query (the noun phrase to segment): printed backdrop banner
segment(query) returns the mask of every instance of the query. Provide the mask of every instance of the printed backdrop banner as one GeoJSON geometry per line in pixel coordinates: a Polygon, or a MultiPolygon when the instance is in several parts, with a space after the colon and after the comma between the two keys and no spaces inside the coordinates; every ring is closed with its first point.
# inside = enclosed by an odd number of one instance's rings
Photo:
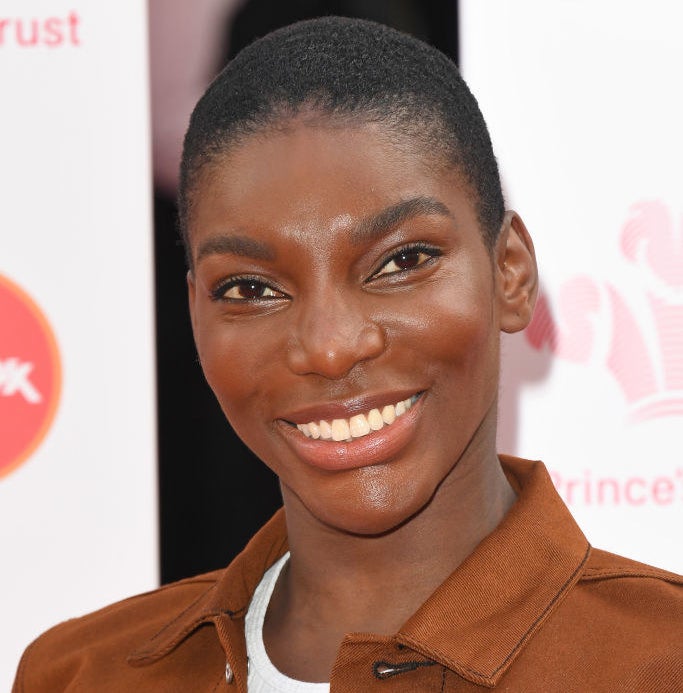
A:
{"type": "Polygon", "coordinates": [[[535,241],[541,273],[541,291],[534,322],[524,334],[504,339],[500,448],[545,461],[559,490],[593,545],[683,573],[681,534],[683,523],[683,198],[681,167],[683,159],[683,93],[679,87],[683,52],[679,31],[683,21],[683,5],[660,0],[645,2],[597,0],[462,0],[460,4],[462,69],[485,113],[500,164],[508,205],[520,212],[535,241]]]}
{"type": "Polygon", "coordinates": [[[145,0],[94,3],[81,0],[5,0],[0,8],[0,83],[2,87],[0,142],[0,560],[2,579],[0,598],[0,690],[9,690],[21,650],[41,631],[59,621],[157,585],[154,381],[146,17],[145,0]]]}

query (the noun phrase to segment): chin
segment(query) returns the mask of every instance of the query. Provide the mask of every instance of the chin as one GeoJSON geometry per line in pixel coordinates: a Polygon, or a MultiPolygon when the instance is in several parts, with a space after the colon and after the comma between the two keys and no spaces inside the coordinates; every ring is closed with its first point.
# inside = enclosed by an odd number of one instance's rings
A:
{"type": "MultiPolygon", "coordinates": [[[[409,494],[405,490],[417,490],[403,488],[401,493],[384,493],[379,497],[344,498],[340,503],[327,503],[320,507],[309,507],[309,511],[321,522],[331,528],[344,533],[368,537],[385,535],[397,530],[419,514],[429,503],[432,494],[409,494]]],[[[316,506],[322,505],[316,502],[316,506]]]]}

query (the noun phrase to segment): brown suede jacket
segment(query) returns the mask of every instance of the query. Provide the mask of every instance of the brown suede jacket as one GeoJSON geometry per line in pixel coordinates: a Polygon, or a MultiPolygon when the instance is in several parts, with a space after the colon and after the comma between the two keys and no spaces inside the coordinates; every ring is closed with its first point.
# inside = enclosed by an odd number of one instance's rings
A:
{"type": "MultiPolygon", "coordinates": [[[[519,497],[504,520],[449,577],[395,635],[391,637],[352,632],[342,641],[331,677],[331,692],[363,693],[434,691],[452,692],[497,691],[584,693],[617,692],[683,692],[683,577],[591,548],[553,487],[544,465],[502,456],[501,461],[519,497]]],[[[170,692],[245,693],[247,677],[244,617],[252,595],[265,570],[288,549],[284,518],[280,510],[228,568],[172,584],[56,626],[38,639],[24,653],[12,692],[16,693],[52,693],[76,691],[106,693],[170,692]]]]}

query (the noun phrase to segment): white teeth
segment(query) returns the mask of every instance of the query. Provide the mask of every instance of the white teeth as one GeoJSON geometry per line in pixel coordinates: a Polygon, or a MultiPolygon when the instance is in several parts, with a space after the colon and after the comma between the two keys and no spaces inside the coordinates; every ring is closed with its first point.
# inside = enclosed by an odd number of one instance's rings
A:
{"type": "Polygon", "coordinates": [[[351,437],[356,438],[367,435],[371,430],[370,425],[364,414],[359,414],[349,418],[349,425],[351,437]]]}
{"type": "Polygon", "coordinates": [[[375,431],[379,430],[383,427],[384,423],[382,416],[377,408],[371,410],[368,414],[368,422],[371,430],[375,431]]]}
{"type": "Polygon", "coordinates": [[[320,435],[321,439],[328,440],[332,440],[332,430],[330,425],[327,421],[321,420],[319,424],[320,435]]]}
{"type": "Polygon", "coordinates": [[[332,440],[336,441],[340,441],[345,440],[351,437],[349,423],[346,419],[334,419],[331,424],[332,436],[332,440]]]}
{"type": "Polygon", "coordinates": [[[346,441],[364,436],[374,431],[378,431],[386,425],[390,425],[399,417],[409,410],[419,397],[415,395],[393,405],[387,405],[380,410],[375,407],[366,414],[356,414],[348,419],[335,419],[330,423],[324,420],[297,425],[298,429],[308,438],[339,441],[346,441]]]}
{"type": "Polygon", "coordinates": [[[396,409],[394,405],[386,405],[382,410],[381,415],[384,423],[388,425],[392,424],[395,420],[396,416],[396,409]]]}

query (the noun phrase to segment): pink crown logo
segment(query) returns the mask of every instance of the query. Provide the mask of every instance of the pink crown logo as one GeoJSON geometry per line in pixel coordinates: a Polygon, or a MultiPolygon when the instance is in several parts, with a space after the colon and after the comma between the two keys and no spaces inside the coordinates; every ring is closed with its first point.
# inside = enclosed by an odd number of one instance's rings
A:
{"type": "Polygon", "coordinates": [[[537,350],[549,348],[555,356],[576,363],[601,362],[616,380],[625,398],[632,421],[683,414],[683,232],[683,224],[677,229],[667,206],[659,201],[644,201],[633,205],[620,237],[621,252],[628,263],[638,295],[629,292],[631,301],[609,281],[599,282],[589,276],[577,276],[561,287],[556,304],[556,320],[546,296],[540,296],[534,317],[526,332],[527,341],[537,350]]]}

